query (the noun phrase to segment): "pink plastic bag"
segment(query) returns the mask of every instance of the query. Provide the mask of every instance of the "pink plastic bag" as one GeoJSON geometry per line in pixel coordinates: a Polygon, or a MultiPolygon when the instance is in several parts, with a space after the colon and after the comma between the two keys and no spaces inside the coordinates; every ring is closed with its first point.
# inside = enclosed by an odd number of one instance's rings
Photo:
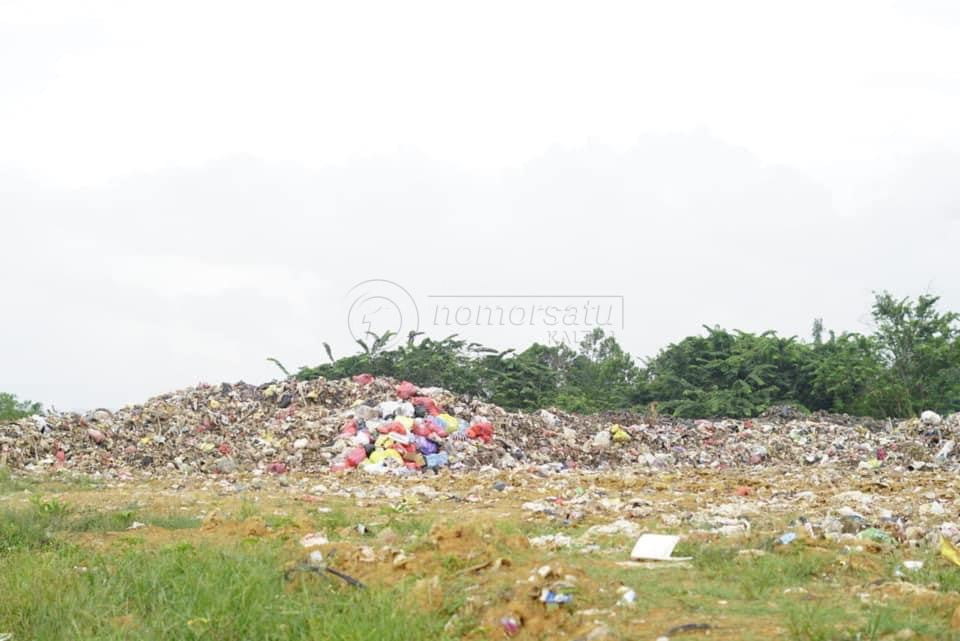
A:
{"type": "Polygon", "coordinates": [[[407,400],[415,396],[418,392],[418,388],[412,383],[408,381],[402,381],[396,388],[396,393],[399,398],[403,400],[407,400]]]}

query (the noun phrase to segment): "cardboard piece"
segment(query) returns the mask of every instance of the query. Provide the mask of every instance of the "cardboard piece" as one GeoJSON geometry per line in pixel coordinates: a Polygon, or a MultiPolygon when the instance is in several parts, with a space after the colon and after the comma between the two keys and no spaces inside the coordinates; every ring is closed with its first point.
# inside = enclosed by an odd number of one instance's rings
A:
{"type": "Polygon", "coordinates": [[[638,560],[671,561],[689,561],[693,557],[675,557],[671,556],[674,549],[679,541],[680,537],[675,535],[653,534],[643,534],[638,539],[631,553],[631,559],[638,560]]]}

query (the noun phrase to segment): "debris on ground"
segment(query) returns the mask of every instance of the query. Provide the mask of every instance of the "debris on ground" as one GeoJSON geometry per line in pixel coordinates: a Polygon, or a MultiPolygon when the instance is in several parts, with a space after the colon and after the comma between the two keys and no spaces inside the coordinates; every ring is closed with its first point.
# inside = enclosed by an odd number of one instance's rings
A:
{"type": "Polygon", "coordinates": [[[631,559],[636,560],[663,561],[689,561],[692,557],[672,557],[673,551],[681,538],[675,535],[653,534],[648,533],[642,535],[636,542],[630,555],[631,559]]]}
{"type": "MultiPolygon", "coordinates": [[[[0,424],[0,465],[26,471],[68,469],[89,474],[126,477],[178,473],[286,475],[292,473],[341,472],[356,469],[369,474],[409,474],[463,469],[536,467],[547,473],[574,468],[600,470],[751,467],[785,465],[793,468],[835,466],[865,471],[959,469],[960,451],[953,446],[960,437],[960,413],[942,417],[928,410],[918,419],[894,421],[825,414],[773,413],[754,419],[656,419],[624,411],[582,416],[551,409],[532,413],[510,412],[480,399],[435,388],[421,388],[410,382],[360,375],[351,379],[299,381],[293,378],[261,385],[242,383],[204,384],[155,397],[142,404],[84,412],[55,412],[0,424]]],[[[755,489],[742,485],[730,490],[734,496],[748,498],[755,489]]]]}

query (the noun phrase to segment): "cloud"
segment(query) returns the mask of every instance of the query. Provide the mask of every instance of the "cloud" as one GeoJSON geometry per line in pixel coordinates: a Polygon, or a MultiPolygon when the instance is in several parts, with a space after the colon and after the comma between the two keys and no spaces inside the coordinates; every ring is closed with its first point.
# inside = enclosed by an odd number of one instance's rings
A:
{"type": "MultiPolygon", "coordinates": [[[[920,154],[883,182],[887,190],[868,193],[854,216],[837,211],[831,189],[797,169],[765,163],[748,151],[703,133],[644,136],[626,150],[599,145],[552,149],[522,167],[493,175],[463,170],[411,150],[315,171],[236,155],[202,167],[134,175],[94,188],[58,189],[14,175],[0,176],[0,207],[11,242],[0,257],[7,308],[0,343],[4,359],[0,388],[62,407],[113,406],[202,380],[261,380],[277,374],[264,358],[274,355],[291,367],[321,362],[325,340],[341,355],[354,350],[347,326],[348,289],[366,278],[389,278],[402,284],[422,303],[429,294],[623,294],[627,327],[619,339],[640,357],[707,324],[806,335],[812,318],[823,316],[836,329],[861,329],[871,290],[885,288],[911,295],[932,286],[950,307],[960,308],[960,295],[950,257],[958,239],[956,219],[956,157],[948,153],[920,154]]],[[[503,348],[545,339],[543,328],[480,328],[470,337],[503,348]]]]}

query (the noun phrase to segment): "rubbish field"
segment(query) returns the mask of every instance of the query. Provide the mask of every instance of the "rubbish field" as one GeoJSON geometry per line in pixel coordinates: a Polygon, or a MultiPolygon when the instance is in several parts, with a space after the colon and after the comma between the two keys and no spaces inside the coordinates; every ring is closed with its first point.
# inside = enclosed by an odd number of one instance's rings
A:
{"type": "Polygon", "coordinates": [[[953,469],[959,459],[954,447],[960,431],[960,413],[943,418],[929,411],[922,418],[896,422],[831,415],[803,415],[788,407],[776,408],[762,418],[743,420],[682,420],[626,413],[582,416],[559,412],[511,413],[489,403],[434,388],[419,388],[411,383],[360,375],[351,380],[282,381],[256,386],[243,383],[199,386],[148,399],[145,403],[115,410],[100,409],[84,413],[51,413],[0,425],[0,465],[32,472],[63,469],[115,478],[144,478],[172,473],[315,473],[358,468],[358,473],[392,475],[480,469],[486,466],[507,470],[535,466],[553,469],[620,470],[626,468],[718,468],[781,464],[802,467],[953,469]]]}
{"type": "Polygon", "coordinates": [[[479,401],[398,381],[360,377],[354,380],[199,386],[115,411],[47,415],[0,426],[0,639],[548,639],[598,641],[621,639],[960,639],[960,508],[954,447],[960,416],[933,416],[891,423],[840,416],[803,416],[785,407],[758,419],[685,421],[630,414],[579,416],[558,412],[510,413],[479,401]]]}

